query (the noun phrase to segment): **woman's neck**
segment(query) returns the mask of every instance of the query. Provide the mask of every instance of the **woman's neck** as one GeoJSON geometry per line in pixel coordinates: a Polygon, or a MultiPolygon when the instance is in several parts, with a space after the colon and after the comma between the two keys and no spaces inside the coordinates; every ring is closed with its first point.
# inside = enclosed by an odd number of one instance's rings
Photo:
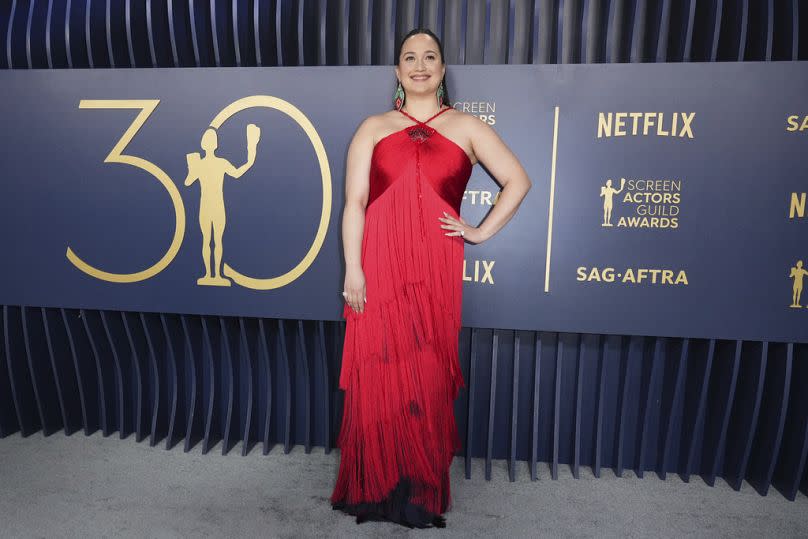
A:
{"type": "Polygon", "coordinates": [[[404,105],[402,109],[409,114],[414,117],[424,121],[440,111],[441,107],[438,106],[437,99],[434,95],[430,97],[407,97],[404,105]]]}

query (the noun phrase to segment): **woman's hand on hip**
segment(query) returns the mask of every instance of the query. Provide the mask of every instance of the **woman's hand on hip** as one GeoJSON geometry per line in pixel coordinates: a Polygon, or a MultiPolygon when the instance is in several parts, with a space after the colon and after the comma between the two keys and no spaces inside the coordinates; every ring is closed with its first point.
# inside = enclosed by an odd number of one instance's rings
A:
{"type": "Polygon", "coordinates": [[[465,222],[460,216],[456,219],[444,211],[443,216],[438,218],[443,224],[440,225],[442,229],[449,230],[444,234],[447,236],[460,236],[465,240],[474,244],[482,243],[485,239],[482,232],[478,227],[474,227],[465,222]]]}

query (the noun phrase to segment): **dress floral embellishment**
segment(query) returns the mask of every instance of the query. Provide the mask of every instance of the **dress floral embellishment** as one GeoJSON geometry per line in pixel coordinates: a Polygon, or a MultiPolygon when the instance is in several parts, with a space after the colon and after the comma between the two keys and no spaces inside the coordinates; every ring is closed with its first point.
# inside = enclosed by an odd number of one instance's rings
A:
{"type": "Polygon", "coordinates": [[[418,125],[412,127],[408,129],[408,133],[411,139],[416,142],[420,143],[422,142],[431,136],[434,130],[432,128],[425,126],[418,125]]]}

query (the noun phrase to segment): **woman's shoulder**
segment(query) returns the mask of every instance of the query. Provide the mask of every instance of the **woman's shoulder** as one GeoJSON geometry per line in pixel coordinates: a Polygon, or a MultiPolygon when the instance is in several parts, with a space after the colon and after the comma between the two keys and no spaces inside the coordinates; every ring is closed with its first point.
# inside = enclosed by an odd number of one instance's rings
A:
{"type": "Polygon", "coordinates": [[[388,111],[368,116],[361,121],[356,131],[356,135],[362,137],[366,137],[370,139],[375,139],[380,132],[384,132],[395,120],[395,111],[388,111]]]}
{"type": "Polygon", "coordinates": [[[470,113],[459,110],[453,107],[451,111],[447,111],[445,116],[450,116],[453,123],[454,123],[459,127],[465,130],[481,130],[489,127],[487,123],[483,121],[481,121],[479,117],[470,113]]]}

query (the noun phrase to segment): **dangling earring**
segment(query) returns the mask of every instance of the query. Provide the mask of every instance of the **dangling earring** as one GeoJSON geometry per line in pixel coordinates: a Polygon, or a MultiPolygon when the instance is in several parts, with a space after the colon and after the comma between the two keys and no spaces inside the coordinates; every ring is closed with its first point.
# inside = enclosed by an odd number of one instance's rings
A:
{"type": "Polygon", "coordinates": [[[445,91],[444,81],[442,80],[438,88],[437,93],[437,99],[439,108],[443,108],[442,107],[444,103],[445,91]]]}
{"type": "Polygon", "coordinates": [[[405,99],[405,95],[401,84],[399,80],[396,91],[394,95],[394,105],[397,110],[401,110],[405,99]]]}

